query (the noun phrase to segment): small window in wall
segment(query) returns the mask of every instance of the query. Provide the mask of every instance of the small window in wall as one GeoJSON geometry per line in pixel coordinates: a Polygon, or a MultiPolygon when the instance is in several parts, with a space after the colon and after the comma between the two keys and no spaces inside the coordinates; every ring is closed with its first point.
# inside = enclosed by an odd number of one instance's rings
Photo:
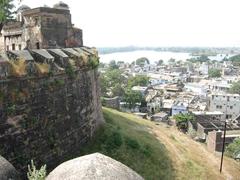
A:
{"type": "Polygon", "coordinates": [[[230,109],[233,109],[233,106],[230,106],[230,109]]]}
{"type": "Polygon", "coordinates": [[[15,50],[15,44],[12,44],[12,50],[15,50]]]}
{"type": "Polygon", "coordinates": [[[9,45],[7,45],[6,48],[7,51],[9,51],[9,45]]]}
{"type": "Polygon", "coordinates": [[[40,43],[38,41],[36,44],[36,49],[40,49],[40,43]]]}
{"type": "Polygon", "coordinates": [[[21,44],[19,44],[18,47],[19,50],[23,49],[21,48],[21,44]]]}

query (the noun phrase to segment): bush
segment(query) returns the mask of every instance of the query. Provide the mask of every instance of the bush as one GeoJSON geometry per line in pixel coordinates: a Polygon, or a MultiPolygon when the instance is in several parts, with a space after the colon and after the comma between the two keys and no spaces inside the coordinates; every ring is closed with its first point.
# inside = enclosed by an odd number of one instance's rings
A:
{"type": "Polygon", "coordinates": [[[112,133],[111,134],[108,138],[107,136],[107,139],[104,145],[104,149],[108,152],[110,152],[115,149],[121,146],[123,142],[121,134],[117,131],[112,133]]]}
{"type": "Polygon", "coordinates": [[[46,165],[42,166],[39,170],[37,170],[34,164],[33,160],[31,160],[31,165],[28,165],[28,172],[27,174],[28,180],[45,180],[47,174],[46,171],[46,165]]]}
{"type": "Polygon", "coordinates": [[[226,150],[226,154],[231,157],[234,158],[239,154],[240,154],[240,138],[236,138],[232,143],[227,146],[226,150]]]}
{"type": "Polygon", "coordinates": [[[127,137],[125,137],[125,141],[127,146],[133,149],[139,149],[140,147],[139,143],[137,143],[139,142],[134,139],[127,137]]]}
{"type": "Polygon", "coordinates": [[[66,74],[71,78],[73,78],[71,79],[75,78],[75,73],[73,68],[72,65],[68,65],[65,69],[66,74]]]}
{"type": "Polygon", "coordinates": [[[176,124],[178,128],[184,131],[186,131],[188,127],[188,123],[189,121],[193,122],[194,120],[194,116],[191,114],[183,114],[181,113],[174,116],[174,117],[176,121],[176,124]]]}
{"type": "Polygon", "coordinates": [[[89,63],[92,68],[94,69],[98,67],[99,63],[99,58],[95,56],[92,56],[90,59],[89,63]]]}

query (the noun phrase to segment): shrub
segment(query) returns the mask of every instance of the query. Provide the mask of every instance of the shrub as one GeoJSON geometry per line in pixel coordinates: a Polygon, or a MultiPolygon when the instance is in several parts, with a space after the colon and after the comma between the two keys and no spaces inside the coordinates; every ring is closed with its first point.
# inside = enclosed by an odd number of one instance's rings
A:
{"type": "Polygon", "coordinates": [[[125,141],[127,146],[133,149],[139,149],[140,147],[139,143],[137,143],[139,142],[134,139],[127,137],[125,137],[125,141]]]}
{"type": "Polygon", "coordinates": [[[92,56],[89,61],[90,66],[94,69],[97,67],[98,67],[99,63],[99,58],[95,56],[92,56]]]}
{"type": "Polygon", "coordinates": [[[68,65],[65,69],[66,74],[71,78],[74,78],[75,77],[75,73],[73,68],[72,65],[68,65]]]}
{"type": "Polygon", "coordinates": [[[45,180],[47,174],[46,171],[46,165],[42,166],[39,170],[37,170],[34,164],[33,160],[31,160],[31,165],[28,165],[28,172],[27,174],[28,180],[45,180]]]}
{"type": "Polygon", "coordinates": [[[117,131],[115,132],[113,132],[107,139],[107,140],[104,145],[104,150],[105,148],[107,152],[110,152],[115,149],[121,146],[123,142],[121,134],[117,131]]]}
{"type": "Polygon", "coordinates": [[[189,121],[193,122],[194,120],[194,116],[190,114],[183,114],[181,113],[174,116],[174,119],[175,117],[177,127],[182,130],[186,131],[188,127],[188,123],[189,121]]]}
{"type": "Polygon", "coordinates": [[[63,86],[65,83],[63,79],[55,79],[55,82],[56,86],[63,86]]]}
{"type": "Polygon", "coordinates": [[[232,143],[227,146],[226,150],[226,154],[229,156],[233,158],[239,154],[240,154],[240,138],[236,138],[232,143]]]}

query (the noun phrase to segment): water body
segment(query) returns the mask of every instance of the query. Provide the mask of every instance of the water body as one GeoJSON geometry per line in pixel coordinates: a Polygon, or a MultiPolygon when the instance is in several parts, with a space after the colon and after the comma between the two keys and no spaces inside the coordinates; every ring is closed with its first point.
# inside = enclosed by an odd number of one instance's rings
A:
{"type": "MultiPolygon", "coordinates": [[[[190,53],[172,52],[165,52],[155,51],[141,50],[139,51],[126,52],[122,52],[107,54],[100,54],[100,62],[107,63],[108,63],[112,60],[118,61],[122,61],[130,63],[141,57],[145,57],[149,59],[151,64],[161,59],[166,63],[168,60],[172,58],[176,60],[176,61],[181,60],[186,61],[184,60],[189,59],[193,57],[190,53]]],[[[217,60],[219,61],[223,59],[226,55],[224,54],[220,55],[219,53],[217,56],[210,56],[209,58],[212,60],[217,60]]]]}

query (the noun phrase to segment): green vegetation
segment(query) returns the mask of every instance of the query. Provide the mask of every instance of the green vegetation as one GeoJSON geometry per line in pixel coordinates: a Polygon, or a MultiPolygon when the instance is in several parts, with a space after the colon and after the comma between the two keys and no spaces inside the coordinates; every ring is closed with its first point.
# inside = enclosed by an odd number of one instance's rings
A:
{"type": "Polygon", "coordinates": [[[28,172],[27,174],[28,180],[45,180],[47,174],[46,171],[46,165],[42,166],[38,171],[36,167],[34,164],[33,160],[31,160],[31,165],[28,165],[28,172]]]}
{"type": "Polygon", "coordinates": [[[145,57],[141,57],[140,59],[139,57],[136,61],[136,65],[143,66],[146,64],[149,64],[150,63],[148,59],[145,57]]]}
{"type": "Polygon", "coordinates": [[[116,62],[115,60],[111,60],[109,64],[109,69],[113,70],[114,69],[118,69],[119,67],[116,62]]]}
{"type": "Polygon", "coordinates": [[[65,69],[66,74],[72,79],[75,78],[75,73],[72,65],[69,64],[65,69]]]}
{"type": "Polygon", "coordinates": [[[92,68],[94,69],[98,67],[99,63],[99,57],[93,56],[91,57],[90,58],[89,63],[92,68]]]}
{"type": "Polygon", "coordinates": [[[106,122],[102,128],[98,130],[98,131],[93,139],[81,152],[82,155],[88,154],[90,153],[99,152],[113,158],[121,162],[129,167],[134,170],[147,180],[158,179],[174,179],[175,173],[172,166],[171,161],[167,154],[167,151],[164,145],[160,143],[157,139],[153,134],[149,132],[149,128],[147,125],[147,121],[126,113],[122,113],[114,110],[104,108],[103,112],[106,122]]]}
{"type": "Polygon", "coordinates": [[[169,61],[169,63],[174,64],[176,60],[174,58],[170,58],[169,61]]]}
{"type": "Polygon", "coordinates": [[[209,69],[209,70],[208,74],[210,78],[216,78],[221,77],[221,71],[222,70],[218,69],[212,68],[214,69],[209,69]]]}
{"type": "Polygon", "coordinates": [[[240,138],[236,138],[233,142],[234,143],[229,144],[226,149],[226,155],[228,155],[230,157],[234,158],[238,155],[240,155],[240,138]]]}
{"type": "Polygon", "coordinates": [[[128,81],[128,87],[131,88],[134,86],[147,86],[149,83],[149,77],[142,75],[137,75],[137,76],[129,78],[128,81]]]}
{"type": "Polygon", "coordinates": [[[111,97],[118,96],[122,96],[124,91],[123,86],[124,82],[126,82],[126,81],[125,77],[121,75],[122,73],[122,71],[118,69],[111,69],[113,68],[106,70],[106,73],[102,74],[101,73],[100,80],[100,84],[102,96],[108,97],[109,96],[109,92],[110,90],[112,94],[110,95],[111,97]]]}
{"type": "Polygon", "coordinates": [[[236,82],[234,82],[231,87],[229,91],[231,93],[236,94],[240,94],[240,81],[236,82]]]}
{"type": "Polygon", "coordinates": [[[130,89],[126,91],[125,90],[124,98],[123,98],[126,103],[127,103],[127,107],[130,108],[134,108],[136,103],[140,103],[144,101],[144,97],[143,96],[140,92],[134,91],[130,89]]]}
{"type": "Polygon", "coordinates": [[[208,57],[209,56],[203,55],[200,56],[195,59],[200,62],[206,62],[210,60],[208,57]]]}
{"type": "Polygon", "coordinates": [[[157,65],[159,66],[164,64],[164,62],[161,58],[159,61],[158,59],[157,65]]]}
{"type": "MultiPolygon", "coordinates": [[[[132,77],[127,80],[122,73],[123,73],[121,70],[114,68],[113,69],[114,65],[105,71],[107,72],[101,74],[100,79],[101,94],[105,97],[114,97],[118,96],[123,98],[127,103],[128,107],[132,108],[134,107],[136,103],[140,103],[143,102],[143,97],[141,93],[140,92],[132,91],[132,87],[135,86],[147,86],[149,83],[149,78],[146,76],[140,75],[133,77],[132,77]]],[[[115,64],[115,61],[112,63],[115,64]]]]}
{"type": "Polygon", "coordinates": [[[237,55],[230,57],[229,60],[230,61],[232,62],[234,66],[240,66],[240,55],[237,55]]]}
{"type": "Polygon", "coordinates": [[[2,30],[3,24],[9,20],[13,19],[13,8],[15,7],[13,3],[13,0],[1,0],[0,3],[0,31],[2,30]]]}
{"type": "Polygon", "coordinates": [[[174,116],[174,119],[175,117],[177,127],[181,130],[182,130],[186,132],[188,128],[188,122],[191,121],[191,122],[194,121],[194,117],[193,115],[188,113],[189,114],[183,114],[181,113],[174,116]]]}

